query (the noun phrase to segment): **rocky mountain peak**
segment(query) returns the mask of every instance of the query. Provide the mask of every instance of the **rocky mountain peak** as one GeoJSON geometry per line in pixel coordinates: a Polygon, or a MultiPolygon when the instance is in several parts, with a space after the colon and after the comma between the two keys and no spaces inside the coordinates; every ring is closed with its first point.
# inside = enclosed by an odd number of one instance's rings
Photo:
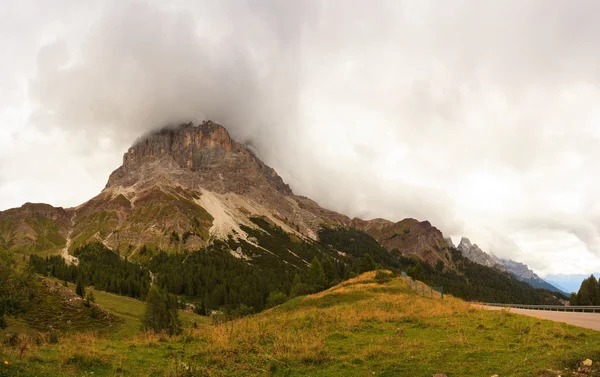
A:
{"type": "Polygon", "coordinates": [[[255,189],[262,191],[273,189],[284,195],[292,195],[292,191],[276,172],[255,156],[248,148],[232,139],[224,127],[211,121],[204,121],[200,125],[184,124],[174,128],[168,128],[152,133],[137,141],[123,156],[123,165],[110,176],[107,187],[128,187],[152,184],[178,185],[187,188],[195,188],[200,187],[221,193],[230,192],[243,194],[255,189]]]}
{"type": "Polygon", "coordinates": [[[206,121],[195,127],[192,123],[181,125],[175,128],[166,128],[152,133],[136,141],[123,156],[123,166],[133,165],[153,159],[159,159],[165,156],[173,156],[180,165],[193,169],[200,168],[203,161],[201,157],[206,157],[208,153],[200,153],[210,150],[212,159],[221,158],[227,153],[231,152],[236,143],[231,138],[227,130],[222,126],[210,121],[206,121]]]}
{"type": "Polygon", "coordinates": [[[485,252],[476,244],[472,244],[470,240],[466,237],[462,237],[457,249],[462,252],[465,257],[476,263],[487,266],[496,268],[505,272],[506,268],[494,255],[491,255],[485,252]]]}
{"type": "Polygon", "coordinates": [[[471,242],[468,238],[464,237],[462,237],[459,244],[457,248],[462,251],[466,250],[470,250],[473,246],[471,242]]]}

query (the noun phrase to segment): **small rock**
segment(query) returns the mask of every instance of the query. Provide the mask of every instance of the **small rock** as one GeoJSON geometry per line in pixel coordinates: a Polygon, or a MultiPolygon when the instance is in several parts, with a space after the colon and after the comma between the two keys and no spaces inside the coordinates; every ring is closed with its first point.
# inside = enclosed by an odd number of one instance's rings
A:
{"type": "Polygon", "coordinates": [[[582,366],[586,366],[588,367],[592,366],[593,362],[591,359],[588,359],[584,360],[582,364],[584,365],[582,366]]]}

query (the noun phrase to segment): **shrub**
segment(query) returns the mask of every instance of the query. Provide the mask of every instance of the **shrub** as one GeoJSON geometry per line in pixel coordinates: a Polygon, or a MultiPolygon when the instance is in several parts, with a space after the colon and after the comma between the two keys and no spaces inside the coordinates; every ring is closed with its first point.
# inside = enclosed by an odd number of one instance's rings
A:
{"type": "Polygon", "coordinates": [[[279,291],[272,291],[267,298],[266,303],[266,308],[270,308],[284,303],[286,302],[288,298],[287,295],[279,291]]]}
{"type": "Polygon", "coordinates": [[[392,279],[392,274],[387,271],[383,270],[378,270],[375,275],[375,279],[377,283],[382,284],[388,282],[392,279]]]}

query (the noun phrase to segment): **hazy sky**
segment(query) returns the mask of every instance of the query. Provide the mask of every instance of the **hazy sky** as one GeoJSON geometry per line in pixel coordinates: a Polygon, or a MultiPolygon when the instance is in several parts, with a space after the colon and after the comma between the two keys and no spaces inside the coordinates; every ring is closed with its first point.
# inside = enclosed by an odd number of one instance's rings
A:
{"type": "Polygon", "coordinates": [[[469,1],[345,1],[151,1],[5,0],[0,3],[0,210],[21,205],[27,201],[74,207],[100,192],[112,170],[117,168],[127,147],[141,134],[170,123],[210,119],[224,124],[238,141],[251,143],[261,158],[276,169],[296,193],[312,197],[322,205],[350,216],[427,219],[451,237],[467,236],[485,250],[526,263],[541,274],[587,272],[600,269],[600,77],[600,1],[543,0],[469,1]]]}

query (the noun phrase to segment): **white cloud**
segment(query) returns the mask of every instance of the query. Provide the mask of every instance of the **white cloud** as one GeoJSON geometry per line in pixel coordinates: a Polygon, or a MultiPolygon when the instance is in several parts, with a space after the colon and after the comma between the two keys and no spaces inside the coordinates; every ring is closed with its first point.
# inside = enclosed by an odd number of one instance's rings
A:
{"type": "Polygon", "coordinates": [[[0,63],[0,138],[0,209],[19,204],[36,199],[62,205],[76,205],[97,193],[129,144],[142,133],[169,123],[208,118],[224,123],[238,140],[252,142],[265,162],[273,166],[296,191],[350,216],[427,219],[450,235],[467,235],[481,246],[503,257],[517,257],[544,272],[588,270],[600,260],[600,180],[593,174],[600,156],[600,76],[599,23],[594,19],[600,8],[596,1],[460,1],[449,3],[432,1],[320,2],[237,1],[111,2],[81,2],[62,0],[50,6],[33,0],[0,6],[0,41],[5,47],[0,63]],[[540,244],[538,236],[552,241],[540,244]]]}

